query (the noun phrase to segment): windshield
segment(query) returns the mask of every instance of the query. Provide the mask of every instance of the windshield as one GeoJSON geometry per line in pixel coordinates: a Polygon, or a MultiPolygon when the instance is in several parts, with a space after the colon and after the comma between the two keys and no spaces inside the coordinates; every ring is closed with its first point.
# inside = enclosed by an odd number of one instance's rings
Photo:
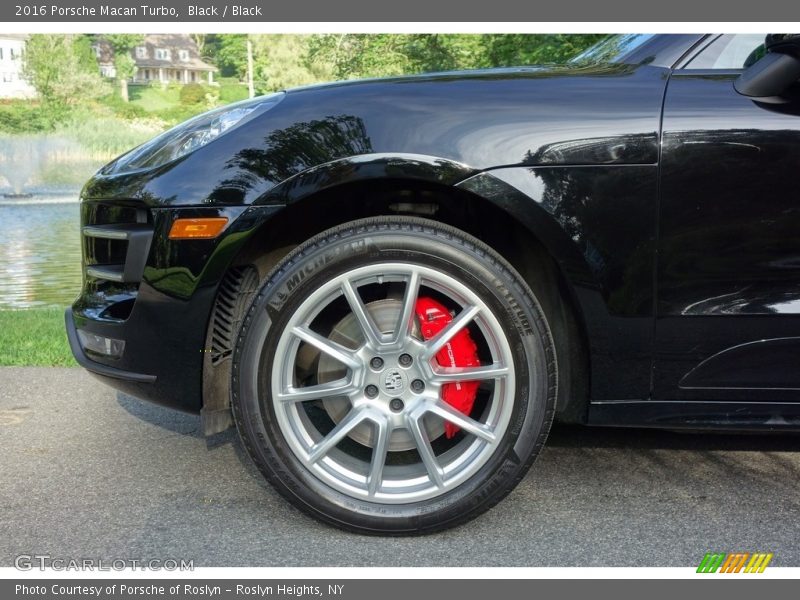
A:
{"type": "Polygon", "coordinates": [[[573,64],[586,64],[611,63],[622,62],[627,55],[654,36],[651,34],[620,34],[607,37],[592,46],[568,61],[573,64]]]}

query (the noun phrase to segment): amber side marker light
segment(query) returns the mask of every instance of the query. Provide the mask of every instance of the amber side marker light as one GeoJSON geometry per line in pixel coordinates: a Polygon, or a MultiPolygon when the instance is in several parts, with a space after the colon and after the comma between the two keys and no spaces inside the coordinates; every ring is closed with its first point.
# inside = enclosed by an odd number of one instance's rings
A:
{"type": "Polygon", "coordinates": [[[222,217],[214,217],[212,218],[184,218],[175,220],[172,225],[169,234],[169,239],[211,239],[216,237],[223,230],[229,219],[222,217]]]}

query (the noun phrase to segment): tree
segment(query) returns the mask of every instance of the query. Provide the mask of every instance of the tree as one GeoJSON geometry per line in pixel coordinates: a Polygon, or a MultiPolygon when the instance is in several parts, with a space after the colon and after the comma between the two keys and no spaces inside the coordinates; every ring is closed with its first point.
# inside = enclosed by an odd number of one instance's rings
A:
{"type": "Polygon", "coordinates": [[[284,89],[332,79],[334,75],[331,64],[323,61],[312,62],[308,60],[309,44],[312,36],[306,35],[291,35],[269,34],[269,35],[251,35],[254,57],[254,77],[257,89],[262,93],[284,89]]]}
{"type": "Polygon", "coordinates": [[[247,53],[246,44],[248,35],[244,34],[219,34],[214,41],[214,45],[209,47],[209,51],[213,47],[215,50],[214,58],[222,76],[235,76],[241,79],[245,76],[247,65],[247,53]]]}
{"type": "Polygon", "coordinates": [[[444,70],[501,67],[563,62],[600,39],[601,35],[462,34],[332,34],[312,36],[309,42],[308,58],[312,64],[327,64],[336,78],[345,79],[360,77],[386,76],[444,70]]]}
{"type": "MultiPolygon", "coordinates": [[[[255,77],[259,91],[268,91],[325,80],[388,76],[446,70],[500,67],[564,62],[603,37],[599,35],[546,34],[338,34],[304,35],[249,35],[254,47],[255,77]]],[[[247,67],[247,34],[208,34],[203,40],[205,52],[220,69],[221,77],[236,76],[243,80],[247,67]]]]}
{"type": "Polygon", "coordinates": [[[411,36],[403,34],[331,34],[331,35],[314,35],[309,42],[309,50],[308,59],[309,65],[326,65],[336,79],[344,79],[394,75],[413,72],[412,61],[408,55],[408,41],[411,36]]]}
{"type": "Polygon", "coordinates": [[[105,87],[97,69],[96,61],[91,53],[89,41],[83,36],[59,34],[39,34],[31,36],[27,43],[23,59],[23,75],[31,84],[49,110],[59,112],[88,99],[100,97],[106,93],[105,87]]]}
{"type": "Polygon", "coordinates": [[[116,78],[120,86],[120,94],[123,101],[129,102],[128,89],[128,79],[134,76],[136,72],[136,67],[134,59],[131,55],[131,51],[134,47],[143,42],[145,36],[141,34],[107,34],[103,36],[111,46],[113,50],[116,78]]]}
{"type": "Polygon", "coordinates": [[[196,45],[199,54],[201,58],[203,58],[207,35],[200,33],[194,33],[189,35],[196,45]]]}
{"type": "Polygon", "coordinates": [[[571,34],[540,34],[536,35],[516,34],[493,34],[485,36],[484,44],[486,51],[485,56],[489,66],[510,66],[555,63],[562,63],[607,36],[603,35],[571,34]]]}

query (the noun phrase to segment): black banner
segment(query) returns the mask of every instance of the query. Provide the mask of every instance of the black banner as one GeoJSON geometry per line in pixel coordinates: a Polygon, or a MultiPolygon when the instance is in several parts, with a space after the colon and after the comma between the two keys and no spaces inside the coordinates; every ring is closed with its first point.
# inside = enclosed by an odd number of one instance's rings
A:
{"type": "Polygon", "coordinates": [[[751,597],[756,594],[783,594],[792,598],[796,592],[796,581],[772,579],[757,581],[740,577],[720,578],[698,576],[698,580],[510,580],[417,580],[413,579],[393,580],[244,580],[79,580],[75,579],[49,580],[0,581],[0,597],[7,599],[44,598],[55,600],[98,598],[105,600],[129,600],[133,598],[159,598],[180,599],[208,598],[227,600],[288,598],[294,600],[317,598],[325,600],[387,600],[415,598],[457,598],[464,600],[475,598],[518,598],[565,597],[584,598],[601,597],[607,593],[624,598],[647,598],[651,600],[673,600],[676,596],[685,599],[711,595],[722,595],[732,600],[751,597]]]}
{"type": "Polygon", "coordinates": [[[757,3],[730,0],[723,3],[716,0],[671,0],[667,2],[643,2],[639,0],[607,0],[599,3],[586,0],[569,0],[558,2],[520,2],[516,0],[495,0],[490,3],[469,3],[449,1],[407,0],[400,2],[376,2],[372,0],[339,0],[328,2],[295,2],[252,0],[154,0],[97,1],[93,0],[13,0],[0,4],[0,25],[17,22],[239,22],[574,22],[708,21],[713,22],[800,21],[800,2],[785,0],[763,0],[757,3]]]}

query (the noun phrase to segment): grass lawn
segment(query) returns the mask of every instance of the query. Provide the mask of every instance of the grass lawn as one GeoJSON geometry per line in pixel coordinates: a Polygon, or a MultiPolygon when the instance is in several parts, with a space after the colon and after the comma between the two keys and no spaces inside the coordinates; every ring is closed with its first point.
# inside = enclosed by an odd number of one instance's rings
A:
{"type": "Polygon", "coordinates": [[[219,88],[220,102],[226,104],[246,99],[248,98],[248,90],[247,86],[240,83],[234,78],[219,79],[220,86],[219,88]]]}
{"type": "Polygon", "coordinates": [[[149,112],[154,112],[166,110],[174,107],[180,105],[180,90],[176,87],[167,87],[163,88],[140,85],[131,85],[129,88],[129,96],[131,102],[140,106],[149,112]]]}
{"type": "Polygon", "coordinates": [[[0,366],[75,366],[76,364],[69,349],[64,326],[64,311],[59,308],[44,308],[40,309],[12,310],[0,310],[0,366]]]}

